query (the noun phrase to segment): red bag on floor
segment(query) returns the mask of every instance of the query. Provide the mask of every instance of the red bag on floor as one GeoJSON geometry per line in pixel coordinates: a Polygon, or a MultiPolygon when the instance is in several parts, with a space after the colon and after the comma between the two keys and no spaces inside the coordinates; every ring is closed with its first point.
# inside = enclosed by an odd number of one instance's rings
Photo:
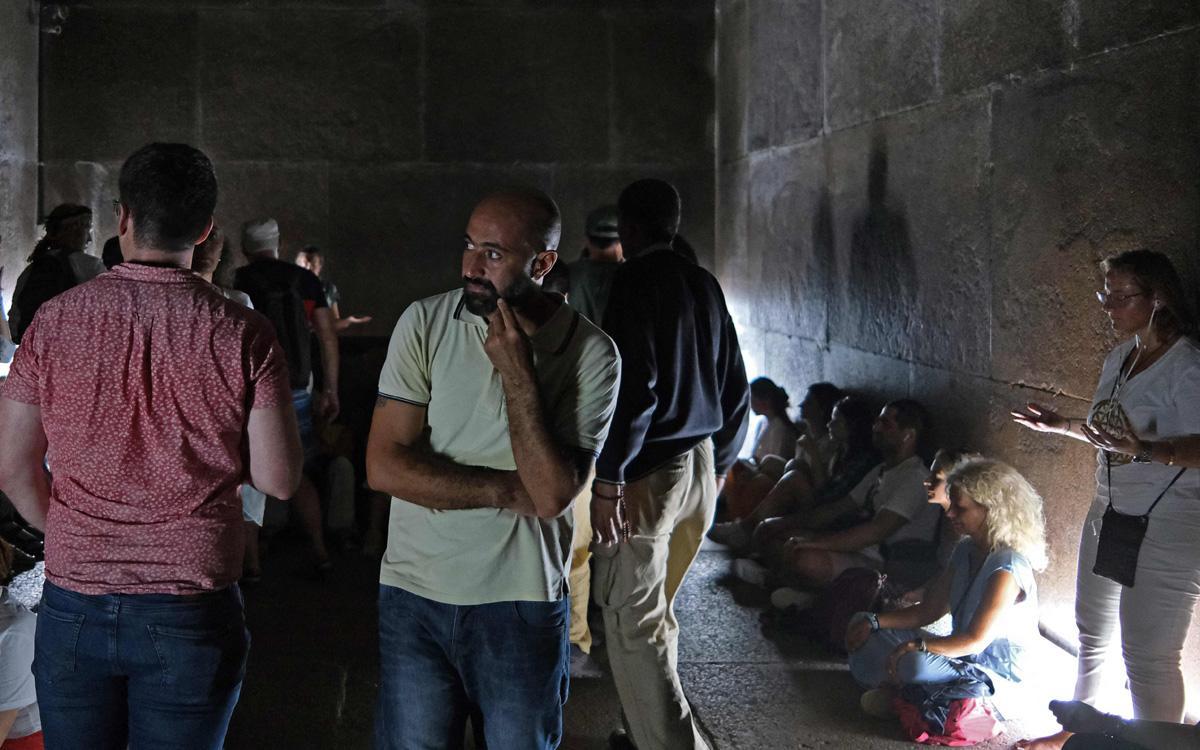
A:
{"type": "Polygon", "coordinates": [[[951,702],[942,734],[930,734],[931,728],[916,706],[898,697],[892,701],[905,733],[912,741],[921,744],[958,747],[975,745],[1003,733],[1003,724],[988,701],[974,698],[957,699],[951,702]]]}

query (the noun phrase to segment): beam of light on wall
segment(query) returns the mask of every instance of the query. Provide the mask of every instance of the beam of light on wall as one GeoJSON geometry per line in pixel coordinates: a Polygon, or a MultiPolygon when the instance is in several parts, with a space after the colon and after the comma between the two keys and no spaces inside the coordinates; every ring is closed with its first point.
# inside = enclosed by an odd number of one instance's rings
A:
{"type": "MultiPolygon", "coordinates": [[[[737,294],[727,294],[727,303],[737,334],[748,381],[752,381],[763,374],[763,367],[757,355],[758,351],[756,331],[747,324],[739,313],[743,312],[743,306],[737,294]]],[[[746,458],[752,455],[754,439],[760,423],[764,418],[752,413],[746,438],[738,454],[739,458],[746,458]]]]}

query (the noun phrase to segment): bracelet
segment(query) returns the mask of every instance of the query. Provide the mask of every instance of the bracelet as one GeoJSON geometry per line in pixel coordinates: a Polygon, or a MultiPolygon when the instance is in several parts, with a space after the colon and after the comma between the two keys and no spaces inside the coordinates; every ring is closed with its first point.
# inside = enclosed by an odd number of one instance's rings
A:
{"type": "Polygon", "coordinates": [[[1160,444],[1164,446],[1168,450],[1167,459],[1164,463],[1168,466],[1174,466],[1176,457],[1175,445],[1168,441],[1162,441],[1160,444]]]}
{"type": "Polygon", "coordinates": [[[869,623],[872,632],[876,632],[880,630],[880,626],[877,614],[866,611],[864,619],[869,623]]]}
{"type": "Polygon", "coordinates": [[[610,501],[615,501],[622,500],[625,496],[625,483],[592,482],[592,492],[595,497],[610,501]],[[614,488],[615,494],[606,494],[598,491],[598,485],[606,485],[614,488]]]}
{"type": "Polygon", "coordinates": [[[919,637],[913,640],[913,644],[915,642],[916,650],[920,652],[928,652],[927,645],[923,637],[919,637]]]}

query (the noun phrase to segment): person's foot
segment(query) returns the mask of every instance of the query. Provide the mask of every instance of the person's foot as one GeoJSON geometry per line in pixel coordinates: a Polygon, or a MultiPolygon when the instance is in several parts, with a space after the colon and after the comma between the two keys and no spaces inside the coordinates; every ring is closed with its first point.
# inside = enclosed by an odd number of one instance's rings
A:
{"type": "Polygon", "coordinates": [[[1053,735],[1034,739],[1023,739],[1017,742],[1015,746],[1019,750],[1060,750],[1072,735],[1072,732],[1062,731],[1053,735]]]}
{"type": "Polygon", "coordinates": [[[733,571],[735,576],[742,581],[760,587],[765,587],[769,571],[767,568],[756,562],[748,559],[738,559],[733,562],[733,571]]]}
{"type": "Polygon", "coordinates": [[[889,688],[881,687],[865,691],[860,698],[860,705],[864,713],[876,718],[887,719],[893,718],[897,715],[893,707],[894,692],[889,688]]]}
{"type": "Polygon", "coordinates": [[[785,610],[793,609],[798,610],[804,610],[813,606],[816,596],[812,593],[786,587],[773,590],[770,599],[771,603],[776,609],[785,610]]]}
{"type": "Polygon", "coordinates": [[[751,533],[740,520],[722,523],[716,523],[709,530],[707,535],[710,540],[729,547],[735,550],[740,550],[749,546],[751,539],[751,533]]]}
{"type": "Polygon", "coordinates": [[[590,654],[586,653],[576,644],[570,644],[570,678],[575,679],[598,679],[603,677],[604,673],[599,664],[590,654]]]}
{"type": "Polygon", "coordinates": [[[636,747],[624,729],[616,729],[608,736],[608,747],[612,750],[636,750],[636,747]]]}

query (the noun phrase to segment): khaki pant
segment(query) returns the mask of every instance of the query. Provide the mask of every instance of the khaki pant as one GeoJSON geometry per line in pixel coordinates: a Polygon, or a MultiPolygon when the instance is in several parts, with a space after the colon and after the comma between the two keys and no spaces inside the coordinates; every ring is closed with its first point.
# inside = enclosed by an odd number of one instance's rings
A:
{"type": "Polygon", "coordinates": [[[577,646],[585,653],[590,653],[592,641],[587,615],[591,578],[589,562],[591,555],[590,546],[592,538],[592,530],[590,514],[591,486],[594,472],[586,480],[583,489],[573,503],[574,531],[568,580],[570,600],[570,621],[569,638],[571,643],[577,646]]]}
{"type": "Polygon", "coordinates": [[[707,440],[665,464],[650,475],[627,485],[625,493],[632,533],[630,541],[612,547],[596,549],[593,561],[596,571],[596,601],[604,611],[607,651],[630,737],[639,750],[707,750],[708,746],[695,721],[678,678],[678,625],[673,612],[673,600],[696,555],[714,513],[716,494],[712,444],[707,440]]]}

